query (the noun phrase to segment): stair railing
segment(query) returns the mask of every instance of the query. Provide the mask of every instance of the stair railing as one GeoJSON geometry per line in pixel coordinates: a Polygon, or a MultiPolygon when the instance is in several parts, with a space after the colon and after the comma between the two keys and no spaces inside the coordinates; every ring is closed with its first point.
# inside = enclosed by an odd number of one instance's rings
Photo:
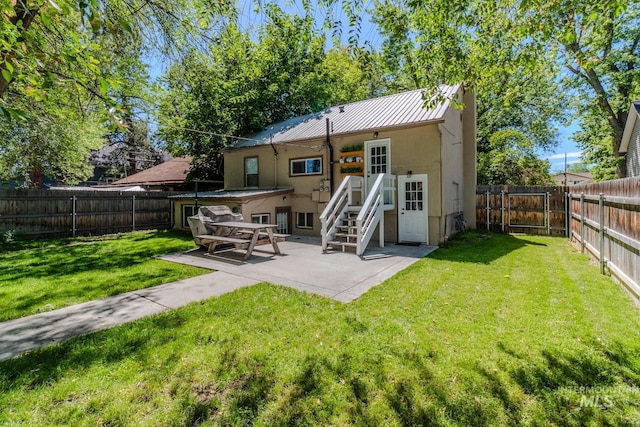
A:
{"type": "Polygon", "coordinates": [[[322,225],[321,233],[322,241],[322,251],[326,252],[330,236],[336,232],[341,218],[347,211],[349,206],[353,205],[353,192],[362,192],[364,178],[357,176],[347,176],[342,181],[340,185],[325,208],[320,216],[320,220],[322,225]]]}
{"type": "Polygon", "coordinates": [[[394,177],[389,174],[379,174],[373,184],[356,220],[357,230],[357,240],[356,255],[362,255],[374,233],[376,227],[379,223],[379,246],[384,248],[384,191],[390,188],[387,182],[392,181],[394,177]]]}

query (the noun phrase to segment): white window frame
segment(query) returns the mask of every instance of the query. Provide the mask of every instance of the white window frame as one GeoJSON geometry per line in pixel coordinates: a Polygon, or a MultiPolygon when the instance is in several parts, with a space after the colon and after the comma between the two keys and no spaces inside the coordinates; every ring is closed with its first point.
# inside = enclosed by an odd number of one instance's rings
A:
{"type": "Polygon", "coordinates": [[[323,175],[323,160],[322,156],[315,156],[317,157],[298,158],[294,159],[290,159],[290,164],[289,175],[293,177],[298,176],[323,175]],[[317,172],[309,172],[307,168],[307,162],[317,160],[320,162],[320,170],[317,172]],[[303,162],[304,166],[304,172],[300,173],[293,173],[293,163],[303,162]]]}
{"type": "Polygon", "coordinates": [[[270,214],[268,213],[261,213],[259,214],[252,214],[251,217],[251,221],[252,223],[265,224],[270,224],[270,214]],[[255,219],[259,219],[256,222],[255,219]]]}
{"type": "Polygon", "coordinates": [[[296,228],[301,229],[313,229],[313,213],[311,212],[296,212],[296,228]],[[302,225],[300,219],[304,218],[303,224],[302,225]],[[309,217],[310,219],[310,224],[309,221],[309,217]],[[305,216],[301,217],[301,215],[305,216]]]}

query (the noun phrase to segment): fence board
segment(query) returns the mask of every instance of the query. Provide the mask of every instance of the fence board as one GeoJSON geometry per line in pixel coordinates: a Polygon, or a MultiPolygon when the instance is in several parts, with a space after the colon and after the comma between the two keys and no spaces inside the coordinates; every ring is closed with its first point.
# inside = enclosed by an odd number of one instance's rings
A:
{"type": "Polygon", "coordinates": [[[485,228],[495,232],[539,234],[546,234],[558,236],[565,236],[567,227],[566,222],[566,202],[565,197],[566,187],[548,186],[526,186],[478,185],[476,193],[476,219],[478,228],[485,228]],[[487,197],[489,203],[487,207],[487,197]]]}
{"type": "Polygon", "coordinates": [[[135,192],[76,190],[0,190],[0,232],[14,230],[22,234],[33,236],[65,237],[74,235],[95,235],[131,231],[135,225],[135,229],[144,229],[171,228],[170,201],[167,197],[171,192],[135,192]],[[133,215],[134,195],[135,197],[135,219],[133,215]],[[75,216],[73,213],[74,197],[75,199],[75,216]]]}
{"type": "Polygon", "coordinates": [[[571,214],[571,242],[598,259],[601,263],[601,269],[606,269],[624,283],[631,292],[640,298],[640,178],[636,177],[599,183],[595,183],[572,187],[570,208],[571,214]],[[599,205],[602,198],[602,209],[599,205]]]}

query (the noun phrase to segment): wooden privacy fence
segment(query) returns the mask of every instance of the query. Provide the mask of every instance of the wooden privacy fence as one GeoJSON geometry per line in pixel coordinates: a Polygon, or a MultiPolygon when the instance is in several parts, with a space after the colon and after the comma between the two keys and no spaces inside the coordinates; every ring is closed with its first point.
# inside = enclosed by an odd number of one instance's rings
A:
{"type": "Polygon", "coordinates": [[[640,177],[583,185],[570,188],[570,240],[580,247],[583,253],[586,250],[599,261],[601,274],[609,272],[623,282],[636,297],[640,297],[640,177]]]}
{"type": "Polygon", "coordinates": [[[133,192],[82,190],[0,190],[0,232],[13,231],[23,235],[61,237],[83,235],[98,235],[144,229],[157,229],[170,228],[172,224],[172,214],[168,192],[133,192]]]}
{"type": "Polygon", "coordinates": [[[478,185],[476,192],[476,221],[478,229],[485,228],[490,231],[508,233],[544,234],[558,236],[567,236],[567,198],[566,187],[558,186],[536,186],[478,185]]]}

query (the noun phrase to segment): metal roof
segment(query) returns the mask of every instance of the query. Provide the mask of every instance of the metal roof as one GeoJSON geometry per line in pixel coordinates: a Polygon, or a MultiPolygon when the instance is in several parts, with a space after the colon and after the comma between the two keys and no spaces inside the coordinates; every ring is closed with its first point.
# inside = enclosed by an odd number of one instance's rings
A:
{"type": "MultiPolygon", "coordinates": [[[[262,196],[277,195],[280,193],[288,193],[293,191],[293,187],[279,187],[281,188],[259,189],[249,189],[227,190],[205,191],[196,193],[198,198],[220,199],[237,198],[242,198],[256,196],[262,196]]],[[[169,198],[178,199],[188,199],[197,197],[195,193],[188,193],[182,194],[168,196],[169,198]]]]}
{"type": "Polygon", "coordinates": [[[420,89],[328,108],[320,112],[294,118],[269,126],[262,132],[249,136],[250,140],[242,140],[230,148],[242,148],[268,144],[272,134],[274,143],[282,143],[319,138],[323,138],[326,134],[326,118],[331,122],[331,135],[337,135],[362,131],[409,125],[417,123],[442,120],[451,100],[455,97],[461,85],[449,86],[442,85],[439,89],[439,95],[445,99],[439,102],[434,108],[429,110],[424,107],[425,101],[425,89],[420,89]]]}

